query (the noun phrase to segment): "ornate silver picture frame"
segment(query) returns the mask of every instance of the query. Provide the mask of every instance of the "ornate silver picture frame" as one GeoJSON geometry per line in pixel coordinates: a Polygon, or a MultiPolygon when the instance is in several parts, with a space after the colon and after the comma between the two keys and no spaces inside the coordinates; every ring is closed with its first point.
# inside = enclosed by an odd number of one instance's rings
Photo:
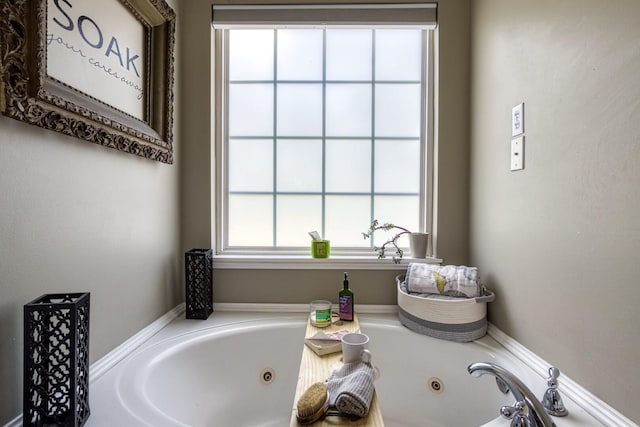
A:
{"type": "Polygon", "coordinates": [[[165,163],[173,164],[173,109],[175,13],[164,0],[102,0],[98,2],[83,0],[0,0],[0,110],[3,115],[34,125],[122,151],[165,163]]]}

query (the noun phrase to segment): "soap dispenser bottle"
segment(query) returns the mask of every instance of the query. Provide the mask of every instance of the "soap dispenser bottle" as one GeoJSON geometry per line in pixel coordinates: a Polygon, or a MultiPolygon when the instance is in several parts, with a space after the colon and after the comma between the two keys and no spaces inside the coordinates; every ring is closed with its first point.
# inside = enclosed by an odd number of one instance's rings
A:
{"type": "Polygon", "coordinates": [[[344,274],[343,289],[339,293],[339,316],[340,320],[347,321],[354,321],[354,294],[349,288],[348,274],[346,271],[344,274]]]}

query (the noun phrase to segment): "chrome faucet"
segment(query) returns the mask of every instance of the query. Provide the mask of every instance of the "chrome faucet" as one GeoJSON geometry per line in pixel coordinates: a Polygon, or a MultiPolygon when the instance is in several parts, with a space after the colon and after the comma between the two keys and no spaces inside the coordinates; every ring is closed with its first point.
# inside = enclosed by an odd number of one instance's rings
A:
{"type": "Polygon", "coordinates": [[[541,404],[536,398],[529,388],[525,385],[515,376],[505,369],[492,363],[484,362],[477,362],[468,366],[468,371],[472,376],[477,377],[486,374],[490,374],[501,380],[505,384],[512,393],[517,402],[512,406],[503,406],[500,412],[504,417],[512,420],[511,427],[557,427],[551,419],[541,404]]]}

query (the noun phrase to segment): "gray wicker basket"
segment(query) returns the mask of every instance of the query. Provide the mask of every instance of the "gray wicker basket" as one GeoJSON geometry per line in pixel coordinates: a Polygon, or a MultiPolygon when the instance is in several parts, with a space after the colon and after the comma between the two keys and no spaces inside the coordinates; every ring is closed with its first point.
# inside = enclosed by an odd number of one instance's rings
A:
{"type": "Polygon", "coordinates": [[[404,285],[405,275],[398,275],[396,279],[400,322],[409,329],[421,334],[445,340],[461,342],[469,342],[483,337],[487,331],[487,303],[495,300],[495,294],[489,290],[483,289],[483,294],[476,298],[463,298],[432,295],[426,297],[408,294],[404,285]]]}

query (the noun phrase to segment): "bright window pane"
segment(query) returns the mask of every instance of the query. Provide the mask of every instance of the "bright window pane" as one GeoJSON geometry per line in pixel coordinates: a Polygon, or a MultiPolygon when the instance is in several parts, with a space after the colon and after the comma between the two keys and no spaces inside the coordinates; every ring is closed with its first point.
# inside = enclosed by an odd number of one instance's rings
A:
{"type": "Polygon", "coordinates": [[[229,45],[229,76],[230,80],[273,80],[274,58],[274,30],[235,30],[230,32],[229,45]]]}
{"type": "MultiPolygon", "coordinates": [[[[374,199],[374,217],[378,219],[381,223],[390,223],[398,225],[413,231],[419,230],[419,196],[376,196],[374,199]]],[[[382,231],[373,234],[374,245],[380,245],[397,233],[402,230],[391,230],[387,232],[382,231]]],[[[407,236],[403,235],[398,241],[400,247],[409,247],[409,241],[407,236]]]]}
{"type": "Polygon", "coordinates": [[[372,80],[372,30],[348,29],[344,30],[328,30],[326,34],[327,51],[326,68],[326,75],[327,80],[372,80]]]}
{"type": "Polygon", "coordinates": [[[369,192],[371,188],[371,140],[330,140],[326,142],[326,165],[327,169],[326,180],[326,191],[331,192],[369,192]]]}
{"type": "Polygon", "coordinates": [[[273,197],[269,195],[229,195],[229,196],[229,214],[228,218],[229,230],[229,246],[273,246],[273,197]]]}
{"type": "MultiPolygon", "coordinates": [[[[412,230],[418,230],[426,196],[421,183],[424,150],[425,96],[423,77],[423,30],[354,28],[302,29],[291,27],[265,30],[228,30],[222,34],[229,34],[228,58],[215,58],[229,63],[229,78],[225,83],[222,118],[228,163],[221,168],[228,194],[220,196],[227,204],[224,235],[230,248],[277,248],[294,247],[308,254],[310,243],[308,232],[315,229],[332,242],[332,249],[359,247],[366,251],[372,242],[361,237],[373,218],[402,225],[412,230]]],[[[384,243],[384,233],[377,233],[375,244],[384,243]]],[[[400,244],[408,245],[406,236],[400,244]]]]}
{"type": "Polygon", "coordinates": [[[277,52],[277,76],[278,80],[322,80],[322,71],[323,37],[322,30],[310,30],[298,29],[296,30],[278,30],[277,35],[277,43],[278,47],[277,52]]]}
{"type": "Polygon", "coordinates": [[[277,89],[277,136],[322,136],[322,84],[278,84],[277,89]]]}
{"type": "Polygon", "coordinates": [[[375,144],[375,192],[409,192],[418,193],[420,189],[420,145],[418,140],[378,140],[375,144]]]}
{"type": "Polygon", "coordinates": [[[244,140],[230,139],[229,144],[229,191],[272,191],[273,187],[273,140],[244,140]]]}
{"type": "Polygon", "coordinates": [[[326,196],[326,233],[323,237],[331,241],[332,247],[341,246],[368,246],[369,242],[362,238],[361,232],[365,231],[370,223],[371,200],[370,196],[326,196]]]}
{"type": "Polygon", "coordinates": [[[268,136],[273,135],[273,85],[269,84],[230,84],[229,95],[229,136],[268,136]]]}
{"type": "Polygon", "coordinates": [[[321,196],[278,195],[277,200],[277,245],[282,246],[299,246],[310,247],[310,240],[308,232],[315,230],[321,231],[322,221],[322,200],[321,196]]]}
{"type": "Polygon", "coordinates": [[[278,140],[277,145],[277,191],[314,192],[320,192],[322,188],[322,140],[278,140]]]}
{"type": "Polygon", "coordinates": [[[335,136],[339,137],[352,136],[371,136],[371,85],[367,84],[326,84],[326,132],[328,136],[335,136]]]}
{"type": "Polygon", "coordinates": [[[422,35],[420,30],[386,29],[388,30],[376,30],[376,41],[375,39],[376,50],[375,54],[376,80],[400,80],[419,81],[421,76],[421,67],[422,35]]]}
{"type": "Polygon", "coordinates": [[[421,105],[420,84],[376,84],[375,130],[376,136],[395,137],[413,137],[418,138],[420,135],[420,117],[421,105]]]}

